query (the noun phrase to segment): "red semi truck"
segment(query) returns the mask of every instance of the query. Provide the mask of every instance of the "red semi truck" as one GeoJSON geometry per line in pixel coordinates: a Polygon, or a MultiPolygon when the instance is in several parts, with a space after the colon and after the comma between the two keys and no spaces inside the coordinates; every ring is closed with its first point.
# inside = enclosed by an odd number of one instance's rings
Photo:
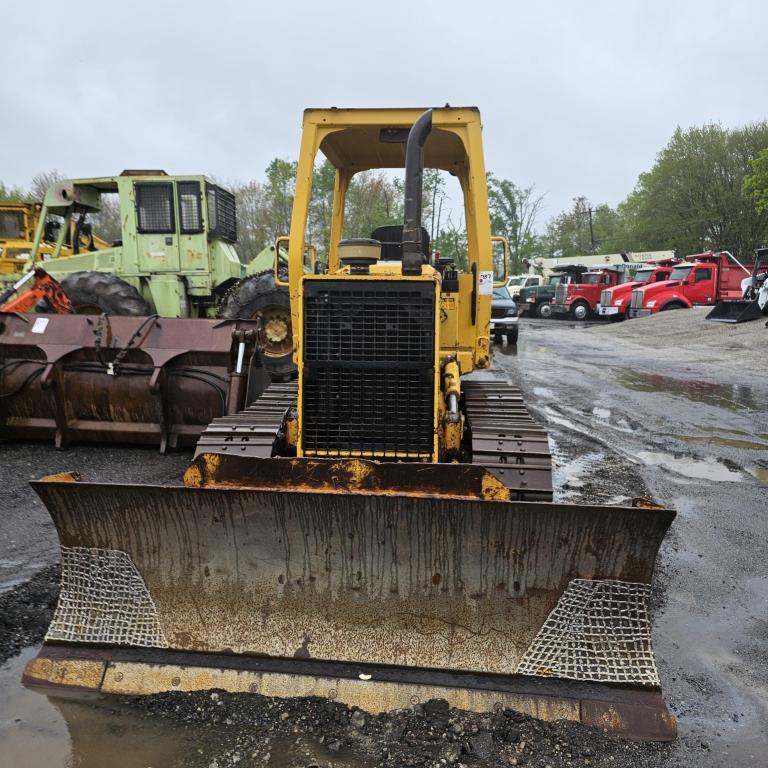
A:
{"type": "Polygon", "coordinates": [[[630,281],[605,289],[601,293],[597,311],[598,317],[612,319],[622,319],[626,316],[633,290],[644,285],[668,280],[674,266],[678,264],[681,260],[672,258],[658,261],[650,261],[637,270],[630,281]]]}
{"type": "Polygon", "coordinates": [[[718,252],[709,252],[686,256],[684,261],[674,267],[667,280],[649,284],[636,288],[632,292],[628,314],[630,318],[641,317],[672,309],[690,308],[695,305],[715,305],[719,300],[737,299],[741,298],[741,283],[745,276],[751,275],[751,265],[740,265],[728,251],[718,252]]]}
{"type": "Polygon", "coordinates": [[[568,315],[575,320],[582,321],[589,319],[596,312],[602,291],[609,287],[621,284],[631,273],[631,269],[636,269],[638,265],[620,264],[593,269],[583,274],[579,283],[561,284],[556,285],[554,298],[552,304],[552,311],[557,315],[568,315]]]}

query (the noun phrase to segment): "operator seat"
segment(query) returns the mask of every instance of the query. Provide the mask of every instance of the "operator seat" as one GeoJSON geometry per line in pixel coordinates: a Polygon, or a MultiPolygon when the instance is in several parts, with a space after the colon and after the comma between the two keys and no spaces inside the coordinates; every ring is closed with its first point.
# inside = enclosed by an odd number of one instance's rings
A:
{"type": "MultiPolygon", "coordinates": [[[[403,225],[384,225],[376,228],[370,235],[371,239],[380,241],[382,247],[381,254],[381,261],[402,261],[402,241],[403,225]]],[[[429,263],[430,243],[430,238],[428,233],[424,227],[421,227],[422,259],[423,264],[429,263]]]]}

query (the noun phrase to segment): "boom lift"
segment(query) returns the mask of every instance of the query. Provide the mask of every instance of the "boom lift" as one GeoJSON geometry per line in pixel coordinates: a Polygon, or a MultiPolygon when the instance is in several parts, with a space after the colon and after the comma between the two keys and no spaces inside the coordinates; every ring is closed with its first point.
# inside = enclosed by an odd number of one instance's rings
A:
{"type": "Polygon", "coordinates": [[[306,110],[288,248],[290,294],[297,384],[274,384],[246,411],[213,422],[202,436],[182,487],[82,483],[73,475],[57,475],[33,484],[55,522],[62,546],[62,592],[44,647],[25,670],[25,683],[123,694],[215,688],[277,696],[325,696],[376,712],[401,707],[438,696],[452,705],[482,711],[506,705],[546,719],[573,719],[639,738],[673,739],[676,723],[664,705],[651,645],[647,603],[657,550],[675,514],[661,507],[572,505],[552,501],[551,460],[546,433],[530,418],[518,390],[502,379],[464,378],[491,365],[489,331],[494,270],[479,111],[474,108],[410,109],[306,110]],[[421,225],[423,163],[456,174],[464,194],[469,270],[431,259],[427,234],[421,225]],[[341,240],[346,193],[355,172],[376,168],[405,168],[404,226],[380,228],[356,240],[341,240]],[[313,164],[319,150],[337,167],[329,257],[325,269],[306,272],[305,243],[313,164]]]}

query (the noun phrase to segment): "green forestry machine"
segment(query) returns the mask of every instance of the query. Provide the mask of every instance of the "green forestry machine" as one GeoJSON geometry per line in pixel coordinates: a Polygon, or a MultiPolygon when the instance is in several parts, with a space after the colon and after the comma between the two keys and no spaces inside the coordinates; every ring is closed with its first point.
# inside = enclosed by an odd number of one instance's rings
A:
{"type": "MultiPolygon", "coordinates": [[[[247,267],[242,264],[235,249],[237,226],[235,198],[230,192],[201,176],[169,176],[163,171],[124,171],[120,176],[60,181],[47,191],[39,220],[44,221],[51,215],[61,216],[69,226],[73,218],[75,231],[90,230],[88,216],[100,212],[102,195],[118,195],[122,235],[107,248],[86,251],[79,249],[80,238],[74,237],[71,256],[59,257],[68,226],[62,226],[54,250],[45,261],[46,272],[60,282],[78,314],[97,314],[183,318],[261,319],[264,332],[263,351],[267,368],[277,376],[288,376],[294,370],[291,359],[290,306],[287,293],[276,286],[273,276],[274,246],[265,249],[247,267]]],[[[39,265],[43,228],[38,226],[30,257],[31,266],[39,265]]]]}
{"type": "Polygon", "coordinates": [[[58,282],[71,303],[74,315],[62,315],[43,298],[36,305],[37,314],[0,313],[0,438],[53,438],[59,448],[78,440],[156,443],[163,449],[193,444],[209,421],[244,406],[261,388],[235,381],[263,368],[276,380],[289,379],[293,373],[290,303],[287,291],[274,282],[275,245],[265,248],[247,268],[239,259],[234,247],[237,237],[235,196],[202,176],[169,176],[161,171],[127,171],[118,176],[60,181],[47,190],[27,265],[30,277],[42,268],[58,282]],[[81,246],[83,233],[91,233],[90,217],[100,212],[105,194],[119,197],[121,238],[96,250],[81,246]],[[45,244],[44,221],[63,218],[53,250],[45,244]],[[74,230],[70,251],[65,248],[66,233],[74,230]]]}

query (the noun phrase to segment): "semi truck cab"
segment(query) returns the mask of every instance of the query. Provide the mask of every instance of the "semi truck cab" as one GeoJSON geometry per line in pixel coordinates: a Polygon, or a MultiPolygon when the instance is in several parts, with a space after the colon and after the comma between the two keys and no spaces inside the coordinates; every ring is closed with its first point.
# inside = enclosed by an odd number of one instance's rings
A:
{"type": "Polygon", "coordinates": [[[672,309],[690,308],[695,305],[712,305],[721,300],[741,298],[741,281],[752,265],[740,265],[730,253],[724,252],[709,252],[686,256],[684,261],[674,266],[667,280],[639,287],[632,291],[630,306],[628,314],[631,318],[642,317],[672,309]]]}
{"type": "Polygon", "coordinates": [[[572,319],[580,321],[588,320],[596,311],[602,290],[619,284],[626,273],[622,264],[589,271],[582,275],[579,283],[566,284],[562,283],[556,287],[552,307],[553,312],[558,315],[569,315],[572,319]]]}
{"type": "Polygon", "coordinates": [[[679,263],[680,259],[667,259],[654,262],[649,262],[638,269],[633,276],[631,280],[602,290],[597,308],[597,315],[602,318],[621,319],[626,315],[633,290],[644,285],[668,280],[674,266],[679,263]]]}

